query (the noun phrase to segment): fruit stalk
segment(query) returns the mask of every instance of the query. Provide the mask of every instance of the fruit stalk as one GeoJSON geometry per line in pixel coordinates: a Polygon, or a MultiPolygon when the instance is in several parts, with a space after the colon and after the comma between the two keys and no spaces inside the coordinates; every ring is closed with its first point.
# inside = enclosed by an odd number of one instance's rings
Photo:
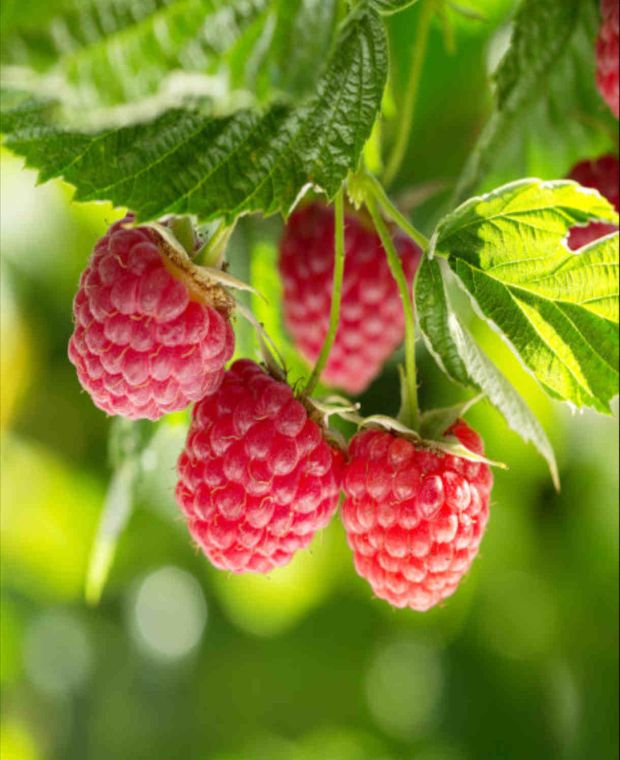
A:
{"type": "Polygon", "coordinates": [[[333,288],[328,331],[311,375],[304,389],[305,395],[310,395],[316,386],[328,360],[336,335],[339,321],[344,273],[345,253],[344,206],[344,192],[342,187],[337,194],[335,200],[335,252],[333,282],[333,288]]]}
{"type": "Polygon", "coordinates": [[[398,209],[391,201],[381,183],[373,175],[366,175],[365,180],[366,186],[372,194],[386,215],[421,248],[423,253],[427,252],[429,245],[429,239],[413,225],[409,221],[398,209]]]}
{"type": "Polygon", "coordinates": [[[414,315],[412,298],[405,276],[402,263],[397,253],[392,239],[386,226],[377,209],[374,199],[366,198],[366,204],[387,255],[388,263],[393,276],[397,283],[402,301],[405,318],[405,374],[403,392],[403,403],[399,416],[400,420],[414,430],[419,429],[419,411],[417,393],[414,315]]]}

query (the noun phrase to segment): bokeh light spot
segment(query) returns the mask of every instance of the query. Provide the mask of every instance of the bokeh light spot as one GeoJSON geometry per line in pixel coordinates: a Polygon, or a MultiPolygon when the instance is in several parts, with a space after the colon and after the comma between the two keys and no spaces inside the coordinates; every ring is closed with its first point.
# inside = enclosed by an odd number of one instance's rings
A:
{"type": "Polygon", "coordinates": [[[555,600],[551,591],[542,578],[522,572],[512,572],[496,577],[489,585],[483,596],[483,601],[477,620],[483,635],[490,647],[505,656],[521,660],[540,657],[552,648],[557,635],[558,612],[555,600]]]}
{"type": "Polygon", "coordinates": [[[84,684],[91,672],[93,661],[92,648],[85,629],[80,620],[68,612],[53,611],[44,613],[33,622],[26,631],[24,646],[24,664],[27,673],[34,685],[42,692],[52,696],[62,696],[79,690],[84,684]]]}
{"type": "Polygon", "coordinates": [[[185,571],[173,566],[167,566],[157,570],[146,577],[139,587],[131,613],[131,626],[134,637],[142,650],[157,659],[166,660],[174,660],[184,657],[196,647],[202,636],[207,621],[207,607],[201,587],[193,576],[185,571]]]}
{"type": "Polygon", "coordinates": [[[235,576],[217,571],[212,574],[214,588],[228,616],[237,627],[255,635],[264,636],[280,635],[289,630],[329,596],[338,580],[338,573],[342,566],[348,574],[350,558],[345,556],[344,564],[339,562],[339,542],[343,539],[337,533],[338,528],[333,524],[316,536],[308,549],[297,553],[288,565],[274,570],[266,576],[247,574],[235,576]]]}
{"type": "Polygon", "coordinates": [[[441,658],[438,650],[414,640],[392,641],[380,649],[371,664],[366,677],[366,694],[368,705],[377,724],[387,733],[399,738],[408,739],[423,734],[430,726],[435,718],[436,710],[442,691],[443,678],[441,658]]]}

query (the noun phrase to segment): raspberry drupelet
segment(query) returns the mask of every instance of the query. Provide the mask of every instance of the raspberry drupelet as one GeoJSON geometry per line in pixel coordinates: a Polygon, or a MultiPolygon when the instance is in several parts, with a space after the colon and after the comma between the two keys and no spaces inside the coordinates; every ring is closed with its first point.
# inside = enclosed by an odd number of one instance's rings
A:
{"type": "Polygon", "coordinates": [[[311,419],[305,406],[295,398],[289,385],[272,377],[251,360],[238,360],[226,373],[221,387],[195,406],[186,444],[178,463],[177,500],[187,519],[190,533],[216,567],[236,573],[266,573],[289,562],[295,553],[309,544],[316,532],[326,526],[337,509],[343,456],[326,441],[319,425],[311,419]]]}
{"type": "MultiPolygon", "coordinates": [[[[426,611],[452,594],[475,558],[488,521],[492,475],[487,465],[420,447],[398,434],[370,428],[357,434],[351,441],[343,485],[346,497],[342,508],[342,517],[357,572],[368,581],[375,594],[394,606],[426,611]]],[[[473,453],[483,454],[482,439],[460,419],[447,431],[473,453]]]]}
{"type": "MultiPolygon", "coordinates": [[[[389,269],[385,252],[378,235],[360,214],[348,212],[345,217],[345,238],[346,254],[339,327],[328,361],[322,375],[323,381],[353,394],[360,394],[381,371],[384,363],[404,339],[404,313],[397,286],[389,269]]],[[[312,202],[296,211],[289,219],[280,244],[279,267],[284,287],[283,320],[300,353],[312,364],[318,356],[328,330],[334,262],[334,209],[321,202],[312,202]]],[[[415,243],[401,233],[395,233],[394,243],[400,255],[407,280],[411,285],[421,254],[415,243]]]]}
{"type": "Polygon", "coordinates": [[[620,111],[619,78],[619,49],[620,27],[620,6],[618,0],[601,0],[601,14],[602,18],[596,45],[597,69],[596,80],[599,91],[614,115],[618,119],[620,111]]]}
{"type": "MultiPolygon", "coordinates": [[[[618,212],[619,206],[619,185],[620,175],[618,158],[610,153],[595,160],[586,160],[575,164],[568,177],[586,187],[595,189],[613,205],[618,212]]],[[[568,241],[569,248],[575,250],[617,230],[617,226],[599,222],[594,222],[582,227],[575,227],[571,229],[568,241]]]]}
{"type": "Polygon", "coordinates": [[[104,237],[98,241],[82,276],[73,306],[75,328],[69,343],[69,358],[76,367],[79,380],[97,407],[111,415],[118,415],[131,419],[157,419],[166,413],[178,411],[215,390],[222,381],[225,363],[231,358],[234,348],[234,335],[229,321],[230,298],[218,284],[207,284],[189,258],[172,249],[153,228],[128,226],[134,218],[130,215],[112,226],[104,237]]]}

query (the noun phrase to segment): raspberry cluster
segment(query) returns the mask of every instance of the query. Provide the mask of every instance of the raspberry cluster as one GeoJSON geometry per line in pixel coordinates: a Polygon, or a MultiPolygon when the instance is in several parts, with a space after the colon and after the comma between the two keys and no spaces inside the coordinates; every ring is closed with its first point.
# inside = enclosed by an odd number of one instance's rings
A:
{"type": "Polygon", "coordinates": [[[294,398],[291,388],[285,383],[275,379],[250,360],[239,360],[231,367],[218,391],[206,397],[195,406],[187,443],[178,463],[177,499],[187,518],[190,532],[216,567],[238,573],[247,572],[264,573],[289,562],[296,551],[307,546],[317,531],[326,526],[337,509],[341,475],[341,455],[324,439],[321,427],[310,418],[304,405],[294,398]]]}
{"type": "MultiPolygon", "coordinates": [[[[376,595],[397,607],[408,607],[420,611],[426,611],[452,594],[475,557],[488,521],[492,475],[487,465],[418,447],[402,436],[376,429],[367,429],[357,434],[351,441],[343,485],[346,496],[342,511],[342,517],[357,572],[368,581],[376,595]]],[[[447,431],[473,453],[483,454],[483,444],[478,435],[461,420],[447,431]]]]}
{"type": "MultiPolygon", "coordinates": [[[[583,186],[595,189],[604,197],[618,210],[619,206],[619,195],[620,165],[617,157],[613,155],[606,155],[595,160],[588,160],[582,161],[575,165],[569,174],[569,178],[578,182],[583,186]]],[[[583,227],[576,227],[571,230],[568,241],[569,248],[575,250],[619,229],[616,226],[604,223],[595,222],[583,227]]]]}
{"type": "Polygon", "coordinates": [[[98,407],[111,415],[121,415],[130,419],[157,419],[166,413],[180,410],[215,390],[222,381],[225,363],[231,358],[234,348],[234,336],[227,313],[215,307],[193,278],[189,258],[185,270],[169,258],[162,241],[153,229],[145,227],[125,228],[132,220],[131,215],[111,227],[105,236],[98,241],[82,277],[73,305],[75,328],[69,343],[69,358],[75,366],[80,381],[98,407]]]}
{"type": "Polygon", "coordinates": [[[598,89],[614,115],[618,118],[620,111],[619,82],[619,48],[620,26],[620,8],[618,0],[601,0],[601,11],[602,19],[596,46],[597,60],[597,73],[596,78],[598,89]]]}
{"type": "MultiPolygon", "coordinates": [[[[229,318],[232,301],[211,273],[194,265],[189,255],[160,227],[134,226],[132,215],[113,225],[95,247],[74,300],[75,327],[68,350],[82,384],[102,410],[132,419],[155,419],[196,402],[184,450],[179,457],[176,497],[194,539],[216,567],[236,573],[266,573],[289,562],[335,515],[342,486],[345,492],[343,520],[358,572],[368,580],[377,595],[400,607],[426,610],[452,593],[476,554],[487,521],[491,475],[485,465],[416,446],[403,436],[368,428],[352,438],[346,457],[325,431],[310,401],[297,397],[288,383],[249,360],[241,360],[225,371],[235,345],[229,318]]],[[[346,219],[346,261],[341,323],[325,375],[326,380],[356,393],[365,388],[403,337],[405,315],[379,239],[361,216],[349,213],[346,219]]],[[[285,318],[301,350],[310,360],[317,357],[327,330],[334,262],[334,214],[325,204],[311,203],[293,215],[282,242],[280,266],[285,282],[285,318]]],[[[394,236],[407,277],[411,282],[421,253],[409,239],[394,236]]],[[[461,421],[448,431],[474,452],[482,453],[481,439],[461,421]]]]}
{"type": "MultiPolygon", "coordinates": [[[[352,394],[360,394],[380,372],[385,361],[402,342],[404,335],[404,314],[396,283],[389,269],[384,249],[378,236],[366,220],[358,214],[347,213],[345,219],[345,238],[346,254],[339,329],[321,379],[352,394]]],[[[284,287],[283,305],[285,325],[300,353],[310,362],[314,362],[319,354],[328,329],[334,265],[334,210],[322,203],[314,202],[300,208],[290,217],[281,241],[279,265],[284,287]]],[[[395,233],[394,242],[401,258],[407,279],[411,283],[421,255],[419,248],[408,238],[395,233]]]]}

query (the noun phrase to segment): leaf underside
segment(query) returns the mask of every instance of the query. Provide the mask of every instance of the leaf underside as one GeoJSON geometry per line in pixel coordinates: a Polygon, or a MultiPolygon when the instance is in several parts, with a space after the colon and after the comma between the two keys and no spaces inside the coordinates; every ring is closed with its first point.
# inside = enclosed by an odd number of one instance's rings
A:
{"type": "Polygon", "coordinates": [[[420,326],[425,343],[438,364],[449,377],[461,385],[474,388],[482,392],[504,417],[509,426],[522,437],[524,441],[533,443],[547,462],[555,485],[559,487],[559,478],[553,449],[542,427],[524,400],[509,381],[479,347],[471,335],[462,325],[453,311],[448,299],[439,262],[434,259],[424,258],[416,278],[416,305],[420,326]]]}

